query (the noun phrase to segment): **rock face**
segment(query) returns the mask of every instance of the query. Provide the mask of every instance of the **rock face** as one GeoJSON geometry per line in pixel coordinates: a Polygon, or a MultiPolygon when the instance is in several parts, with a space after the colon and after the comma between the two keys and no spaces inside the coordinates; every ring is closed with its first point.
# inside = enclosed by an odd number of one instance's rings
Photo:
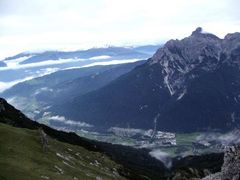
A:
{"type": "Polygon", "coordinates": [[[158,50],[149,62],[150,66],[158,62],[163,68],[164,80],[164,84],[168,89],[171,95],[177,94],[181,95],[186,87],[186,82],[200,75],[199,73],[214,71],[217,67],[219,63],[222,49],[221,45],[222,40],[215,36],[216,35],[202,33],[201,28],[197,28],[192,34],[191,36],[184,39],[180,41],[178,40],[171,40],[166,43],[164,47],[158,50]]]}
{"type": "Polygon", "coordinates": [[[239,67],[240,63],[239,59],[240,51],[240,33],[228,34],[224,39],[220,39],[216,36],[212,34],[202,33],[202,28],[197,28],[192,34],[191,36],[184,39],[180,41],[178,40],[171,40],[166,43],[164,47],[158,50],[149,62],[150,66],[158,62],[163,68],[164,78],[164,82],[168,89],[171,95],[175,94],[179,94],[183,93],[187,85],[186,83],[190,80],[198,77],[207,72],[213,72],[223,64],[221,63],[227,63],[228,65],[235,66],[239,67]]]}
{"type": "Polygon", "coordinates": [[[188,156],[183,158],[179,160],[174,160],[173,158],[173,165],[172,172],[168,180],[195,180],[200,179],[207,176],[207,175],[215,173],[220,171],[223,163],[223,153],[219,154],[213,154],[215,153],[211,154],[206,154],[199,156],[188,156]]]}
{"type": "Polygon", "coordinates": [[[178,131],[185,132],[200,131],[208,129],[230,130],[240,125],[240,111],[239,107],[240,99],[240,33],[228,34],[223,40],[212,34],[203,33],[201,28],[197,28],[190,36],[181,40],[170,40],[161,48],[143,65],[139,66],[101,89],[79,97],[53,110],[58,114],[65,115],[71,119],[83,121],[94,125],[98,127],[109,127],[114,126],[140,128],[146,129],[154,127],[154,119],[159,114],[157,121],[157,129],[167,131],[178,131]],[[70,108],[65,109],[66,106],[70,108]]]}
{"type": "Polygon", "coordinates": [[[207,176],[208,177],[203,178],[203,180],[227,180],[225,179],[234,180],[239,180],[240,178],[240,146],[230,146],[232,147],[228,147],[225,151],[224,157],[224,161],[223,165],[221,169],[221,172],[207,176]]]}

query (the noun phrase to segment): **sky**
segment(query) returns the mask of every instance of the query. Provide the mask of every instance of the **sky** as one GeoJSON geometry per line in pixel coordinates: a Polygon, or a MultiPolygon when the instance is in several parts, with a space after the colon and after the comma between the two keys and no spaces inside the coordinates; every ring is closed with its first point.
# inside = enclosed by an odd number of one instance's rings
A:
{"type": "Polygon", "coordinates": [[[200,26],[206,31],[213,33],[222,38],[228,33],[240,31],[240,15],[239,10],[240,4],[240,0],[0,0],[0,59],[24,51],[41,51],[50,49],[59,50],[73,50],[112,45],[117,46],[132,46],[148,44],[157,44],[162,43],[170,39],[180,39],[191,34],[193,30],[200,26]]]}

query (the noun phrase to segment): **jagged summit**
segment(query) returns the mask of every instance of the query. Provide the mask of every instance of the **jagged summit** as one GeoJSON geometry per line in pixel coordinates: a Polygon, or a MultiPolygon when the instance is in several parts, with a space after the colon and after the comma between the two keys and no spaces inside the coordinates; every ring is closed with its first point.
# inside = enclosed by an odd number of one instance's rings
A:
{"type": "Polygon", "coordinates": [[[204,38],[208,38],[219,39],[216,35],[210,33],[204,32],[203,28],[202,27],[198,27],[197,29],[196,27],[196,30],[192,32],[191,36],[190,37],[204,38]]]}
{"type": "Polygon", "coordinates": [[[163,73],[165,77],[164,80],[165,84],[168,88],[171,95],[176,94],[183,94],[185,87],[184,82],[186,79],[186,75],[192,72],[196,69],[203,71],[209,71],[214,70],[217,66],[220,59],[220,55],[222,50],[222,40],[215,35],[206,33],[202,33],[202,28],[197,28],[192,34],[192,35],[181,40],[171,40],[166,43],[164,47],[159,49],[154,55],[149,62],[150,66],[158,62],[163,68],[163,73]]]}
{"type": "Polygon", "coordinates": [[[239,41],[240,37],[240,32],[236,32],[234,33],[230,33],[225,36],[224,39],[229,40],[234,40],[238,39],[239,41]]]}
{"type": "Polygon", "coordinates": [[[192,36],[201,34],[203,30],[202,27],[198,27],[197,29],[196,27],[196,30],[192,32],[192,36]]]}
{"type": "MultiPolygon", "coordinates": [[[[212,34],[203,32],[203,28],[199,27],[194,31],[192,32],[191,36],[185,38],[181,40],[170,40],[161,48],[156,52],[152,58],[152,63],[156,62],[156,60],[161,60],[162,56],[165,55],[177,55],[181,57],[181,58],[190,59],[196,59],[200,54],[204,54],[203,50],[208,50],[207,47],[214,46],[218,48],[219,49],[221,45],[222,40],[216,36],[212,34]]],[[[168,58],[169,60],[173,60],[172,58],[168,58]]]]}
{"type": "Polygon", "coordinates": [[[149,63],[151,65],[158,63],[162,66],[163,70],[165,84],[168,88],[171,95],[176,94],[180,95],[184,92],[185,86],[185,81],[196,77],[205,72],[213,72],[217,68],[224,62],[233,64],[240,67],[239,49],[240,41],[240,33],[228,34],[223,40],[214,35],[209,33],[203,33],[202,27],[201,29],[200,27],[193,31],[192,35],[181,40],[171,40],[166,43],[163,47],[158,50],[150,60],[149,63]]]}

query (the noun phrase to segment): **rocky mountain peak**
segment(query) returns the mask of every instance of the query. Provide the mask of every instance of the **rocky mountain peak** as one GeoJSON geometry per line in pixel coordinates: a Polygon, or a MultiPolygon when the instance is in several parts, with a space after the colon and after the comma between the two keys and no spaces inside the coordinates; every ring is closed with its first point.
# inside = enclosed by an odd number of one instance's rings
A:
{"type": "Polygon", "coordinates": [[[203,30],[201,27],[197,27],[199,28],[195,28],[197,29],[191,33],[193,34],[190,36],[193,36],[201,34],[203,30]]]}
{"type": "Polygon", "coordinates": [[[225,53],[227,54],[231,54],[233,50],[234,53],[239,52],[240,46],[240,33],[236,32],[236,33],[227,34],[224,38],[222,42],[222,46],[225,53]]]}
{"type": "Polygon", "coordinates": [[[199,27],[197,28],[196,29],[196,30],[192,32],[192,33],[190,37],[200,38],[211,39],[218,39],[219,41],[219,38],[213,34],[205,32],[204,32],[203,28],[199,27]]]}
{"type": "Polygon", "coordinates": [[[176,94],[182,94],[184,90],[184,81],[186,80],[186,76],[189,76],[189,78],[194,78],[197,74],[192,74],[197,68],[199,72],[200,71],[213,71],[217,66],[220,59],[222,48],[222,40],[216,36],[212,34],[207,33],[203,33],[202,28],[198,27],[190,36],[181,40],[172,40],[168,41],[165,45],[156,52],[149,62],[150,65],[153,65],[157,63],[161,65],[163,70],[164,77],[164,81],[167,88],[168,88],[171,95],[176,94]]]}
{"type": "MultiPolygon", "coordinates": [[[[216,36],[212,34],[208,33],[203,33],[203,29],[199,27],[199,28],[192,32],[192,35],[181,40],[170,40],[161,48],[154,54],[149,63],[152,64],[159,62],[161,65],[165,60],[168,61],[181,61],[181,63],[188,64],[192,64],[197,62],[195,61],[200,61],[201,63],[202,56],[214,56],[218,55],[222,48],[222,40],[220,39],[216,36]]],[[[229,38],[234,35],[228,35],[229,38]]]]}
{"type": "Polygon", "coordinates": [[[231,33],[227,34],[224,38],[226,40],[237,40],[238,39],[239,41],[240,37],[240,33],[238,32],[234,32],[236,33],[231,33]]]}

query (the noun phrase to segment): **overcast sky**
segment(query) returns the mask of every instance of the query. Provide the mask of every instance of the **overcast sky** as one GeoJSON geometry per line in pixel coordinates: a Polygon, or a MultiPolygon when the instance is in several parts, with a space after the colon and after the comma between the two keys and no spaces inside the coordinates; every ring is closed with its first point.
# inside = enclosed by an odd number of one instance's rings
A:
{"type": "Polygon", "coordinates": [[[196,27],[201,26],[206,31],[214,33],[220,37],[224,37],[225,33],[240,31],[240,15],[239,10],[240,4],[240,0],[0,0],[0,58],[7,56],[23,51],[54,49],[62,49],[69,50],[86,48],[107,45],[124,45],[153,44],[160,43],[172,38],[182,38],[189,35],[196,27]]]}

